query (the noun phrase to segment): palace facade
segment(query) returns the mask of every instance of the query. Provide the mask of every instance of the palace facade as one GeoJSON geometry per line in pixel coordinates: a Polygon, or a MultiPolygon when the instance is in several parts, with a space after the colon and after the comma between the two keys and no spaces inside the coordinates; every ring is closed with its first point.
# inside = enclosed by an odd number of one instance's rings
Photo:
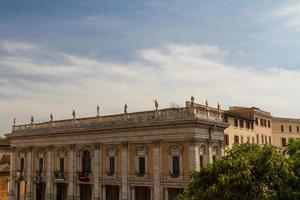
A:
{"type": "Polygon", "coordinates": [[[48,122],[40,123],[34,123],[33,118],[30,124],[20,125],[14,125],[11,133],[6,135],[11,142],[12,151],[9,192],[9,200],[53,200],[143,200],[172,200],[191,182],[189,172],[193,170],[198,170],[224,154],[224,130],[227,126],[223,118],[220,108],[213,108],[206,105],[195,104],[192,98],[192,102],[186,102],[186,107],[176,108],[159,109],[156,101],[155,110],[141,112],[127,113],[127,105],[123,114],[116,115],[100,116],[98,109],[97,116],[88,118],[77,118],[73,111],[73,119],[55,121],[52,114],[48,122]]]}
{"type": "Polygon", "coordinates": [[[273,144],[272,133],[272,118],[271,113],[267,112],[255,107],[230,107],[228,111],[224,111],[224,119],[227,124],[228,122],[228,128],[225,129],[224,140],[225,146],[230,148],[234,143],[240,143],[265,144],[273,144]]]}
{"type": "Polygon", "coordinates": [[[273,131],[274,145],[279,147],[280,148],[285,148],[288,143],[290,139],[299,138],[300,138],[300,119],[286,118],[273,117],[272,120],[272,127],[273,131]]]}

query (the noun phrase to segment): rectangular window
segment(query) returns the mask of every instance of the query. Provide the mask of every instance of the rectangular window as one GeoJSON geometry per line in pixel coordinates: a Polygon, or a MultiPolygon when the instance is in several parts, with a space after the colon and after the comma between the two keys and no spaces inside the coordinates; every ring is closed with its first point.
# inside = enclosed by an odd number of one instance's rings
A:
{"type": "Polygon", "coordinates": [[[255,125],[259,126],[257,125],[259,125],[258,122],[258,117],[255,117],[255,125]]]}
{"type": "Polygon", "coordinates": [[[271,136],[269,136],[269,144],[272,144],[271,136]]]}
{"type": "Polygon", "coordinates": [[[292,126],[290,124],[289,128],[289,132],[292,132],[292,126]]]}
{"type": "Polygon", "coordinates": [[[284,127],[285,126],[281,125],[281,132],[284,132],[284,127]]]}
{"type": "Polygon", "coordinates": [[[297,133],[299,133],[299,126],[297,126],[297,133]]]}
{"type": "Polygon", "coordinates": [[[246,123],[246,128],[249,129],[250,129],[250,122],[248,120],[246,123]]]}
{"type": "Polygon", "coordinates": [[[213,163],[216,159],[216,155],[213,155],[213,163]]]}
{"type": "Polygon", "coordinates": [[[267,127],[267,120],[264,119],[264,127],[267,127]]]}
{"type": "Polygon", "coordinates": [[[59,168],[60,172],[64,172],[65,171],[65,167],[64,164],[65,166],[64,162],[64,158],[60,158],[59,161],[59,168]]]}
{"type": "Polygon", "coordinates": [[[259,143],[259,136],[260,135],[256,134],[256,141],[258,145],[259,143]]]}
{"type": "Polygon", "coordinates": [[[42,172],[43,170],[43,166],[44,162],[43,158],[39,158],[39,172],[42,172]]]}
{"type": "Polygon", "coordinates": [[[113,175],[115,172],[115,157],[109,157],[109,175],[113,175]]]}
{"type": "Polygon", "coordinates": [[[286,145],[286,138],[281,138],[282,147],[285,147],[286,145]]]}
{"type": "Polygon", "coordinates": [[[20,161],[20,171],[23,172],[24,170],[25,165],[24,158],[21,158],[20,161]]]}
{"type": "Polygon", "coordinates": [[[227,147],[229,144],[229,137],[226,133],[224,136],[224,142],[227,147]]]}
{"type": "Polygon", "coordinates": [[[271,128],[271,122],[272,121],[268,120],[268,128],[271,128]]]}
{"type": "Polygon", "coordinates": [[[260,120],[260,126],[264,126],[264,121],[261,117],[260,120]]]}
{"type": "Polygon", "coordinates": [[[239,143],[239,136],[234,136],[234,143],[239,143]]]}
{"type": "Polygon", "coordinates": [[[255,129],[254,128],[254,123],[253,120],[250,124],[251,126],[251,130],[255,129]]]}
{"type": "Polygon", "coordinates": [[[234,119],[234,126],[237,127],[238,127],[238,120],[236,119],[234,119]]]}
{"type": "Polygon", "coordinates": [[[240,120],[240,128],[244,128],[244,124],[243,120],[240,120]]]}
{"type": "Polygon", "coordinates": [[[244,143],[244,139],[242,135],[241,137],[241,143],[243,144],[244,143]]]}
{"type": "Polygon", "coordinates": [[[139,174],[144,175],[145,173],[145,157],[139,157],[139,174]]]}
{"type": "Polygon", "coordinates": [[[173,156],[172,159],[172,166],[173,164],[172,168],[173,167],[172,171],[172,175],[177,177],[179,175],[180,171],[179,164],[180,166],[179,160],[179,156],[173,156]]]}
{"type": "Polygon", "coordinates": [[[224,116],[224,120],[227,124],[228,122],[228,117],[226,116],[224,116]]]}
{"type": "Polygon", "coordinates": [[[247,143],[250,143],[250,137],[247,137],[247,143]]]}
{"type": "Polygon", "coordinates": [[[255,142],[255,138],[253,136],[252,138],[252,144],[256,143],[255,142]]]}
{"type": "Polygon", "coordinates": [[[265,136],[265,144],[269,143],[268,142],[268,138],[266,134],[265,136]]]}
{"type": "Polygon", "coordinates": [[[200,155],[200,168],[201,170],[204,166],[204,156],[202,155],[200,155]]]}
{"type": "Polygon", "coordinates": [[[264,135],[261,135],[261,143],[264,144],[264,135]]]}

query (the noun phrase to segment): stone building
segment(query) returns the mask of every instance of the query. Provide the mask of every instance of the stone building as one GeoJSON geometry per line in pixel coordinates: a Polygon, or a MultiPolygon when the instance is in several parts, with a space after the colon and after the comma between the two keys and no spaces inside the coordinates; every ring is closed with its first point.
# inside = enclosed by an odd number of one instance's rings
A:
{"type": "Polygon", "coordinates": [[[7,200],[8,198],[8,187],[9,179],[10,161],[10,145],[8,140],[3,138],[0,138],[0,199],[3,200],[7,200]]]}
{"type": "Polygon", "coordinates": [[[52,114],[48,122],[34,124],[33,117],[30,124],[20,125],[13,125],[11,133],[6,135],[11,141],[12,150],[9,199],[14,200],[20,199],[33,200],[53,199],[62,200],[139,200],[173,200],[190,182],[189,170],[198,170],[204,165],[212,162],[224,153],[224,129],[228,126],[223,121],[220,109],[194,103],[192,98],[192,102],[187,102],[185,107],[158,109],[158,103],[155,101],[155,110],[131,113],[127,113],[127,106],[125,106],[123,114],[103,116],[99,116],[99,106],[97,110],[97,116],[88,118],[77,118],[73,110],[73,119],[54,121],[52,114]]]}
{"type": "Polygon", "coordinates": [[[290,139],[295,138],[300,138],[300,119],[286,118],[273,117],[272,120],[273,137],[274,145],[279,147],[280,148],[284,148],[288,143],[290,139]]]}
{"type": "Polygon", "coordinates": [[[262,110],[258,108],[254,107],[246,108],[248,107],[230,107],[228,111],[224,111],[224,118],[225,122],[227,122],[229,126],[225,129],[224,142],[226,147],[231,147],[235,143],[246,143],[246,142],[258,144],[268,144],[266,143],[272,144],[272,117],[270,113],[262,110]]]}

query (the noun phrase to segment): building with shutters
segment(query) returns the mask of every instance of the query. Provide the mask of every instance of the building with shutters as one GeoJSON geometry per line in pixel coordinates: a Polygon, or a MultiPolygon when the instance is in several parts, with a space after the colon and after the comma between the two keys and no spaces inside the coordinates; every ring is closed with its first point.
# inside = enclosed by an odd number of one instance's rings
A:
{"type": "Polygon", "coordinates": [[[77,118],[74,111],[72,119],[60,120],[53,120],[52,114],[49,121],[41,123],[34,123],[33,118],[29,124],[19,125],[13,125],[11,133],[6,135],[11,142],[12,150],[11,167],[9,187],[9,200],[23,199],[34,200],[52,199],[61,200],[145,200],[173,200],[190,182],[189,170],[197,170],[224,154],[224,130],[227,126],[223,119],[220,109],[194,103],[192,98],[192,101],[187,102],[185,107],[158,109],[157,101],[154,110],[131,113],[127,113],[127,105],[123,114],[102,116],[97,111],[97,116],[86,118],[77,118]]]}

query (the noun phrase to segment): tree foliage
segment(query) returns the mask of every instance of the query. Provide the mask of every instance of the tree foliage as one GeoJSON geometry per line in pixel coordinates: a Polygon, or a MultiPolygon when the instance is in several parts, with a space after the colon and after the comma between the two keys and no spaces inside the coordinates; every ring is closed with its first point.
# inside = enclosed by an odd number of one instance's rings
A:
{"type": "Polygon", "coordinates": [[[204,168],[199,172],[192,172],[192,181],[189,186],[185,191],[178,199],[181,200],[216,200],[228,199],[235,200],[268,200],[283,199],[287,200],[292,199],[300,199],[299,188],[299,177],[295,170],[299,170],[299,157],[300,143],[298,144],[291,144],[290,150],[287,150],[287,154],[293,154],[288,157],[277,148],[271,145],[266,145],[262,146],[254,144],[242,144],[234,145],[231,149],[226,152],[226,155],[217,160],[211,165],[204,168]]]}

